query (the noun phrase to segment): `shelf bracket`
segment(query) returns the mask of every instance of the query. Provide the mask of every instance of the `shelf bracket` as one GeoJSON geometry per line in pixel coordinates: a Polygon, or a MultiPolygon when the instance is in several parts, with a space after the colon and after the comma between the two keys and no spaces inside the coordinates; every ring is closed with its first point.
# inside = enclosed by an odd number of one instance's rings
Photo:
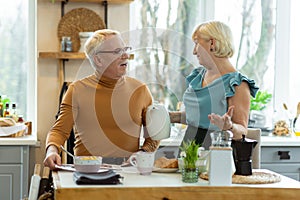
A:
{"type": "Polygon", "coordinates": [[[107,29],[108,25],[108,4],[107,0],[105,0],[104,2],[103,0],[103,4],[102,2],[104,9],[104,21],[107,29]]]}
{"type": "Polygon", "coordinates": [[[68,0],[63,0],[65,1],[61,1],[61,17],[63,17],[65,13],[65,6],[68,2],[68,0]]]}

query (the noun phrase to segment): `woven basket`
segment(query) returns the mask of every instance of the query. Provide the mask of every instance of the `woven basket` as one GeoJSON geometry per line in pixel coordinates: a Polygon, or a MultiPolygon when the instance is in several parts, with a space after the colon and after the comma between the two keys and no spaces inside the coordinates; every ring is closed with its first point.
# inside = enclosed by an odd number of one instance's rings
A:
{"type": "MultiPolygon", "coordinates": [[[[21,137],[27,135],[31,135],[32,131],[32,122],[25,122],[23,123],[26,127],[26,128],[22,130],[18,131],[14,133],[12,133],[8,135],[0,135],[0,138],[6,138],[17,137],[21,137]]],[[[6,127],[1,127],[4,128],[6,127]]]]}
{"type": "MultiPolygon", "coordinates": [[[[252,175],[247,176],[237,175],[233,175],[232,178],[232,183],[237,184],[263,184],[280,182],[281,181],[281,177],[279,175],[271,173],[263,172],[253,172],[252,175]]],[[[209,180],[209,176],[207,172],[200,174],[200,178],[204,179],[205,180],[209,180]]]]}
{"type": "Polygon", "coordinates": [[[76,52],[80,49],[80,43],[79,32],[93,32],[100,29],[104,29],[106,26],[102,19],[98,14],[91,10],[84,8],[78,8],[70,11],[63,16],[60,21],[58,25],[58,38],[60,42],[62,38],[62,37],[67,36],[67,37],[71,37],[73,51],[76,52]]]}

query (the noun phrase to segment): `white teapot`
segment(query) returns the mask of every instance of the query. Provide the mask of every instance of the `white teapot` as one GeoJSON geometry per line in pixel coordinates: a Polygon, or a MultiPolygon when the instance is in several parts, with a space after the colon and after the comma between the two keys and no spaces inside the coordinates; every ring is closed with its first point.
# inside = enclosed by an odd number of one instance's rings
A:
{"type": "Polygon", "coordinates": [[[171,125],[170,120],[169,113],[165,107],[161,104],[157,103],[153,103],[152,105],[148,106],[146,114],[146,127],[148,131],[150,137],[154,140],[160,140],[165,139],[170,137],[171,125]]]}

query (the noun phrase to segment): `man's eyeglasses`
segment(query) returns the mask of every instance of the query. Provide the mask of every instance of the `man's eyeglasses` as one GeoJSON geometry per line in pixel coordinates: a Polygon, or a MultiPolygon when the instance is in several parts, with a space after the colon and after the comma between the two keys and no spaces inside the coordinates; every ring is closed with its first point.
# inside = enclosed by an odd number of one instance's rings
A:
{"type": "Polygon", "coordinates": [[[125,47],[123,48],[118,48],[114,50],[110,51],[99,51],[96,53],[111,53],[117,55],[122,55],[126,53],[127,54],[129,54],[130,50],[131,52],[132,47],[125,47]]]}

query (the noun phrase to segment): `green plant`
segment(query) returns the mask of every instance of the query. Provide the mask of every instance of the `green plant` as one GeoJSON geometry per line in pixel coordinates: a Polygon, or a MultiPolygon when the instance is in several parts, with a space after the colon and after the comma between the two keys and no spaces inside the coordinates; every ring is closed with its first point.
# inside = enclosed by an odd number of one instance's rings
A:
{"type": "MultiPolygon", "coordinates": [[[[2,98],[0,98],[1,102],[3,105],[3,110],[6,109],[6,103],[10,103],[11,102],[9,98],[6,97],[2,98]]],[[[1,97],[1,94],[0,96],[1,97]]]]}
{"type": "Polygon", "coordinates": [[[258,91],[255,97],[256,98],[251,97],[250,106],[250,110],[255,110],[260,111],[265,109],[267,104],[270,103],[270,102],[272,98],[272,94],[271,94],[266,91],[258,91]]]}
{"type": "Polygon", "coordinates": [[[193,141],[184,142],[183,140],[183,144],[180,148],[183,153],[184,151],[183,155],[184,167],[187,168],[196,168],[196,162],[198,159],[198,149],[200,145],[196,144],[195,140],[191,140],[193,141]]]}

